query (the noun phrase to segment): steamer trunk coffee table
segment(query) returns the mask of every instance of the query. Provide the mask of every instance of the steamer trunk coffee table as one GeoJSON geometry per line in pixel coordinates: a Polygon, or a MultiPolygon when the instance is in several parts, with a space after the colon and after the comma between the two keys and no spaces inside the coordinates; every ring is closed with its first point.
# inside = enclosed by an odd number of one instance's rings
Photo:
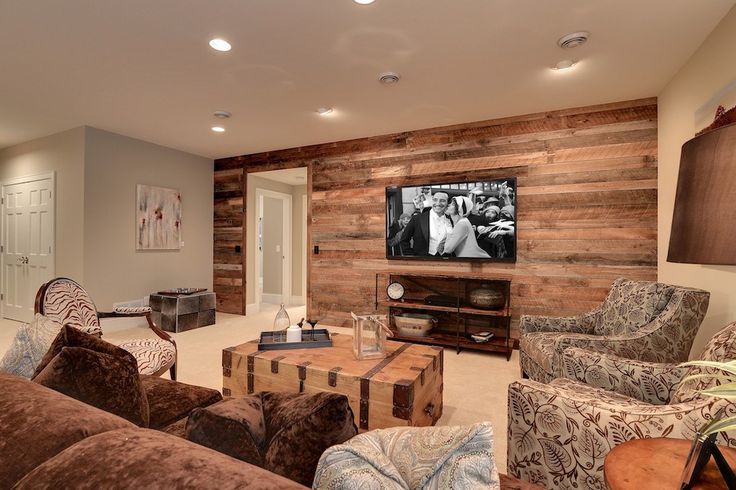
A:
{"type": "Polygon", "coordinates": [[[223,350],[223,395],[228,396],[241,396],[260,391],[316,392],[328,391],[347,395],[360,431],[399,426],[433,426],[442,414],[443,370],[443,348],[391,341],[386,342],[387,358],[358,361],[352,354],[352,336],[332,333],[333,347],[305,349],[258,351],[258,340],[223,350]]]}

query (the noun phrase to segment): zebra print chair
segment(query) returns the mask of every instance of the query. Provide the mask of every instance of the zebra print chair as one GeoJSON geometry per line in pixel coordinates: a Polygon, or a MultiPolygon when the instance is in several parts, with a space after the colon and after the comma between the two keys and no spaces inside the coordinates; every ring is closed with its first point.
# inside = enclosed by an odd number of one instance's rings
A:
{"type": "Polygon", "coordinates": [[[176,380],[176,370],[177,350],[175,342],[167,333],[158,328],[152,320],[150,307],[127,307],[117,308],[112,312],[98,312],[91,298],[83,287],[71,279],[61,277],[53,279],[40,287],[37,293],[34,307],[36,312],[52,319],[63,325],[69,325],[92,335],[102,336],[100,318],[118,318],[145,317],[149,326],[158,338],[131,339],[117,344],[136,358],[140,374],[160,376],[169,369],[172,380],[176,380]]]}

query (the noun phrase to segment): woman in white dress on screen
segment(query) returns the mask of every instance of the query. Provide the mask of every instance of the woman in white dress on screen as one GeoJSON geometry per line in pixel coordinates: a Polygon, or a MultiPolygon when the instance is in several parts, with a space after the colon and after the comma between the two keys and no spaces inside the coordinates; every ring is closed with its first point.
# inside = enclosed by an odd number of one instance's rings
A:
{"type": "Polygon", "coordinates": [[[463,196],[454,196],[449,204],[447,212],[454,225],[452,232],[446,236],[443,253],[450,254],[454,252],[456,257],[471,258],[491,258],[483,249],[478,246],[472,225],[467,217],[473,208],[473,203],[470,198],[463,196]]]}

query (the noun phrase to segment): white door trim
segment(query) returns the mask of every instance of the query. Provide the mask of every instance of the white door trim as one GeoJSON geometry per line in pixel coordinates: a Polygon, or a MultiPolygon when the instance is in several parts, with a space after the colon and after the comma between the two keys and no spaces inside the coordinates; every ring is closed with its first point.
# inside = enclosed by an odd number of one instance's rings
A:
{"type": "Polygon", "coordinates": [[[269,197],[281,200],[283,208],[283,216],[282,253],[284,258],[282,270],[282,302],[287,305],[290,303],[292,290],[292,269],[291,265],[292,259],[292,248],[291,244],[292,224],[292,195],[260,188],[255,188],[255,203],[256,209],[254,215],[255,221],[254,226],[255,234],[254,232],[255,240],[254,246],[256,254],[255,271],[256,282],[255,299],[255,303],[258,310],[260,310],[260,305],[263,301],[260,285],[262,280],[260,263],[261,265],[263,258],[262,250],[260,246],[260,230],[258,224],[263,212],[263,197],[269,197]]]}
{"type": "Polygon", "coordinates": [[[300,300],[302,303],[306,305],[307,293],[306,295],[307,287],[307,257],[308,253],[307,234],[308,223],[307,222],[307,207],[308,205],[306,192],[302,197],[302,214],[301,218],[302,222],[302,237],[301,244],[302,248],[301,253],[301,261],[302,265],[301,269],[302,273],[301,282],[302,286],[301,290],[302,292],[300,300]]]}
{"type": "MultiPolygon", "coordinates": [[[[6,186],[50,179],[52,192],[51,199],[51,246],[52,248],[50,270],[52,277],[55,277],[56,252],[55,239],[56,193],[55,182],[55,171],[47,173],[30,175],[11,178],[0,181],[0,246],[2,246],[0,253],[0,293],[5,294],[4,288],[5,260],[5,251],[7,246],[5,232],[6,227],[5,218],[6,213],[5,192],[6,186]]],[[[0,318],[4,318],[4,299],[0,299],[0,318]]]]}

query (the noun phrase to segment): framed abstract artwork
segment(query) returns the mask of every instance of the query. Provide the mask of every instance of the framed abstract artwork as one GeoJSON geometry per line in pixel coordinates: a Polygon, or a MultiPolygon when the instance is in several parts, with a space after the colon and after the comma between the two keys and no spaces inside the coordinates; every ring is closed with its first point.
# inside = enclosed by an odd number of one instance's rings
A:
{"type": "Polygon", "coordinates": [[[181,197],[179,191],[175,189],[138,184],[136,195],[136,250],[165,250],[180,249],[181,239],[181,197]]]}

